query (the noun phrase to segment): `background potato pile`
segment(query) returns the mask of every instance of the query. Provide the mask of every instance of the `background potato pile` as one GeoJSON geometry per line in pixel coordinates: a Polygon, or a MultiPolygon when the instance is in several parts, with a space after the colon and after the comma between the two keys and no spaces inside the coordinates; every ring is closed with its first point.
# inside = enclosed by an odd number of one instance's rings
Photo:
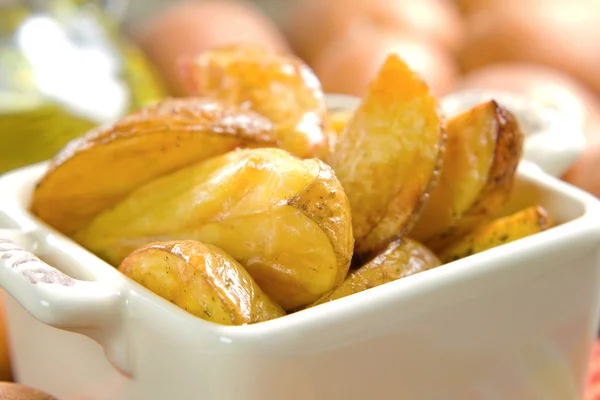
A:
{"type": "Polygon", "coordinates": [[[548,215],[539,205],[497,220],[512,191],[515,172],[522,155],[523,135],[514,116],[491,99],[447,121],[440,111],[438,100],[424,80],[396,55],[390,54],[379,68],[357,110],[332,113],[326,108],[323,90],[312,70],[296,56],[249,43],[214,47],[182,61],[182,76],[193,96],[170,98],[135,112],[114,123],[98,128],[67,145],[53,160],[33,193],[31,212],[116,267],[127,276],[190,313],[208,321],[229,325],[256,323],[327,302],[439,266],[551,227],[548,215]]]}
{"type": "Polygon", "coordinates": [[[545,102],[568,110],[574,126],[582,125],[592,149],[562,178],[600,196],[600,181],[594,172],[600,165],[600,76],[595,71],[600,62],[600,29],[596,28],[600,17],[600,0],[346,0],[334,1],[312,0],[263,0],[243,1],[221,0],[180,1],[167,7],[155,17],[133,27],[134,36],[171,85],[174,95],[191,94],[178,71],[181,67],[179,58],[194,55],[216,45],[240,41],[295,53],[314,70],[327,93],[343,93],[364,96],[379,67],[390,52],[397,54],[414,70],[420,73],[438,97],[462,89],[491,89],[525,93],[545,102]],[[255,5],[264,5],[262,12],[255,5]]]}

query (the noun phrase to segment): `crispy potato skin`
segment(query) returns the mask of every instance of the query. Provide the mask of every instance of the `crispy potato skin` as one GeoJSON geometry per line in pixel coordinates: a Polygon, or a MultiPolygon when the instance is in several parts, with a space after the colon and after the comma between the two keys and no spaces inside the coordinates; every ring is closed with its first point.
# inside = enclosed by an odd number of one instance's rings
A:
{"type": "Polygon", "coordinates": [[[77,241],[114,265],[118,265],[129,253],[139,247],[158,240],[192,239],[217,246],[230,254],[244,266],[264,291],[287,311],[307,305],[342,282],[348,271],[353,249],[353,239],[349,204],[345,193],[330,167],[317,159],[300,159],[281,149],[264,148],[238,150],[210,159],[156,180],[138,189],[114,207],[98,215],[91,224],[74,236],[77,241]]]}
{"type": "Polygon", "coordinates": [[[395,55],[390,55],[369,88],[367,96],[349,121],[337,141],[335,149],[328,160],[345,190],[351,204],[356,253],[361,254],[380,251],[393,239],[402,235],[411,228],[438,179],[444,152],[445,135],[436,99],[432,95],[426,83],[395,55]]]}
{"type": "Polygon", "coordinates": [[[311,305],[312,306],[335,300],[356,293],[424,271],[441,265],[440,260],[424,245],[408,238],[404,238],[393,242],[381,253],[361,267],[350,272],[343,283],[311,305]]]}
{"type": "Polygon", "coordinates": [[[276,127],[280,147],[300,157],[323,157],[329,152],[328,143],[327,111],[324,94],[320,82],[309,67],[298,58],[290,54],[273,52],[256,45],[246,44],[235,44],[211,49],[183,62],[183,73],[192,93],[223,100],[246,107],[270,119],[276,127]]]}
{"type": "Polygon", "coordinates": [[[479,105],[449,121],[447,128],[448,139],[441,177],[416,225],[409,235],[417,240],[425,243],[436,252],[457,238],[466,234],[477,226],[490,220],[500,212],[508,199],[512,189],[516,169],[521,159],[524,137],[513,115],[494,101],[490,101],[479,105]]]}
{"type": "Polygon", "coordinates": [[[103,126],[71,142],[51,160],[49,169],[39,182],[33,194],[31,211],[41,219],[61,232],[69,235],[85,226],[98,213],[114,205],[134,189],[158,177],[207,158],[222,154],[244,144],[270,146],[276,144],[272,123],[258,114],[212,100],[192,98],[176,99],[168,99],[130,114],[114,124],[103,126]]]}
{"type": "Polygon", "coordinates": [[[532,206],[509,216],[497,219],[472,231],[466,236],[453,243],[439,253],[440,259],[445,263],[451,262],[478,253],[543,231],[548,229],[552,226],[552,222],[546,210],[540,206],[532,206]]]}
{"type": "Polygon", "coordinates": [[[244,268],[232,257],[217,247],[190,240],[155,242],[134,251],[119,265],[119,271],[153,292],[199,318],[224,325],[234,325],[249,324],[285,316],[284,310],[264,293],[244,268]]]}

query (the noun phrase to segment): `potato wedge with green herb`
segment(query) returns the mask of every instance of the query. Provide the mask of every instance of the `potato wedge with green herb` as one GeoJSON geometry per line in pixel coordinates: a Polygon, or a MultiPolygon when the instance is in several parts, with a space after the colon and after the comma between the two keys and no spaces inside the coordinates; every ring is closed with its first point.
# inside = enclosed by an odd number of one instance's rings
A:
{"type": "Polygon", "coordinates": [[[493,221],[474,230],[466,236],[453,243],[439,253],[440,259],[445,263],[451,262],[478,253],[543,231],[548,229],[552,226],[552,222],[546,210],[540,206],[532,206],[516,213],[493,221]]]}
{"type": "Polygon", "coordinates": [[[436,251],[494,217],[502,210],[511,193],[516,169],[521,159],[524,137],[514,116],[494,101],[481,104],[453,118],[447,125],[447,145],[440,180],[431,195],[430,199],[409,236],[426,244],[436,251]]]}
{"type": "Polygon", "coordinates": [[[361,267],[350,272],[342,284],[312,304],[313,306],[338,299],[356,293],[424,271],[441,265],[440,260],[426,247],[422,244],[407,238],[404,238],[393,242],[381,253],[361,267]]]}
{"type": "Polygon", "coordinates": [[[274,52],[254,44],[235,44],[214,48],[206,51],[193,58],[183,61],[183,75],[193,94],[224,100],[250,109],[268,118],[275,124],[280,147],[300,157],[321,157],[328,153],[328,134],[326,124],[327,111],[324,94],[320,82],[310,68],[301,60],[294,55],[274,52]]]}
{"type": "Polygon", "coordinates": [[[158,177],[194,163],[232,150],[241,145],[274,145],[276,140],[271,122],[258,114],[212,100],[191,98],[169,99],[126,116],[117,122],[94,130],[68,144],[51,162],[49,169],[39,182],[33,194],[31,209],[38,217],[58,230],[68,235],[83,227],[98,213],[114,205],[136,188],[158,177]]]}
{"type": "Polygon", "coordinates": [[[328,162],[333,168],[349,199],[352,211],[353,229],[356,241],[355,250],[358,254],[381,251],[393,239],[400,236],[412,227],[430,193],[436,184],[443,157],[445,137],[437,102],[426,83],[399,58],[395,55],[390,55],[371,84],[367,94],[339,137],[328,162]]]}
{"type": "Polygon", "coordinates": [[[234,325],[249,324],[285,316],[284,310],[266,295],[243,267],[232,257],[217,247],[190,240],[151,243],[133,252],[119,265],[119,271],[161,297],[169,301],[188,312],[202,319],[224,325],[234,325]]]}
{"type": "Polygon", "coordinates": [[[205,161],[158,179],[138,189],[112,208],[98,215],[90,225],[76,233],[74,237],[81,244],[114,265],[118,265],[128,254],[137,248],[158,240],[192,239],[217,246],[230,254],[244,266],[263,290],[287,311],[307,305],[342,282],[349,268],[353,247],[353,241],[349,203],[343,189],[329,166],[317,159],[300,159],[281,149],[265,148],[237,150],[205,161]]]}

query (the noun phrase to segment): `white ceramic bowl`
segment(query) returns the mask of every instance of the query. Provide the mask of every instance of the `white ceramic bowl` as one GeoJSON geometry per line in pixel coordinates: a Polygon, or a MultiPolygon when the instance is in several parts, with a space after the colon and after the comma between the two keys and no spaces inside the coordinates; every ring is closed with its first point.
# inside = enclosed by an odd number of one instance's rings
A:
{"type": "Polygon", "coordinates": [[[594,340],[600,312],[600,273],[600,203],[595,198],[552,177],[525,161],[519,168],[518,181],[507,212],[538,202],[547,208],[559,225],[545,232],[422,273],[278,319],[248,326],[227,327],[197,319],[121,275],[118,271],[31,216],[27,211],[33,187],[46,168],[44,164],[28,167],[0,177],[0,249],[0,284],[10,295],[5,298],[15,372],[19,381],[46,391],[64,400],[186,400],[190,399],[238,400],[388,399],[433,400],[510,399],[581,400],[588,355],[594,340]]]}

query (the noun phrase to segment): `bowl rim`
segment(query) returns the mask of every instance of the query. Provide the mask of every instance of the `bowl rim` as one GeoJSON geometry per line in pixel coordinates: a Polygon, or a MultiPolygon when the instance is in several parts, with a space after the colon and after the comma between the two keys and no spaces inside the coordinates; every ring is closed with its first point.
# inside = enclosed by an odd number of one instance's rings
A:
{"type": "MultiPolygon", "coordinates": [[[[92,276],[91,281],[107,285],[119,292],[123,304],[134,298],[150,304],[168,321],[166,325],[179,326],[185,325],[187,329],[176,328],[180,335],[183,331],[196,332],[200,331],[220,337],[241,338],[262,338],[266,333],[275,334],[279,332],[300,334],[316,324],[332,323],[335,318],[353,318],[380,304],[398,301],[421,291],[427,291],[457,282],[475,274],[485,273],[499,264],[534,251],[549,242],[560,244],[570,238],[594,238],[600,242],[600,227],[594,222],[600,219],[600,201],[591,195],[551,176],[529,161],[522,160],[517,171],[517,179],[524,179],[544,190],[563,197],[583,208],[583,215],[549,230],[469,257],[340,299],[271,320],[249,325],[231,326],[220,325],[194,316],[150,291],[122,274],[116,269],[53,228],[39,220],[28,211],[28,203],[35,183],[48,167],[49,162],[42,162],[0,175],[0,193],[9,193],[8,197],[0,197],[0,218],[4,213],[7,219],[21,231],[30,232],[43,238],[44,245],[62,251],[63,255],[78,260],[82,275],[92,276]]],[[[352,109],[357,107],[361,101],[358,97],[340,94],[327,94],[326,101],[329,109],[352,109]]]]}
{"type": "Polygon", "coordinates": [[[553,193],[577,204],[584,210],[581,216],[534,235],[476,254],[472,256],[340,299],[274,319],[250,325],[230,326],[221,325],[195,317],[123,275],[118,270],[33,216],[22,202],[26,200],[36,181],[44,172],[48,164],[42,163],[16,170],[0,177],[0,193],[11,193],[0,200],[0,210],[11,222],[22,230],[41,234],[48,246],[58,246],[64,254],[82,261],[78,264],[84,275],[92,273],[94,282],[108,285],[120,292],[124,302],[133,297],[152,304],[154,310],[161,313],[167,325],[177,326],[178,335],[183,331],[198,333],[200,331],[220,337],[258,339],[267,334],[285,333],[299,335],[310,331],[311,326],[341,318],[353,318],[378,305],[399,301],[423,291],[428,292],[477,275],[489,273],[501,264],[505,264],[516,258],[525,256],[551,244],[559,245],[568,241],[575,242],[584,238],[592,238],[600,243],[600,226],[596,223],[600,218],[600,200],[585,192],[545,173],[535,165],[523,160],[517,171],[517,179],[524,179],[545,191],[553,193]]]}

